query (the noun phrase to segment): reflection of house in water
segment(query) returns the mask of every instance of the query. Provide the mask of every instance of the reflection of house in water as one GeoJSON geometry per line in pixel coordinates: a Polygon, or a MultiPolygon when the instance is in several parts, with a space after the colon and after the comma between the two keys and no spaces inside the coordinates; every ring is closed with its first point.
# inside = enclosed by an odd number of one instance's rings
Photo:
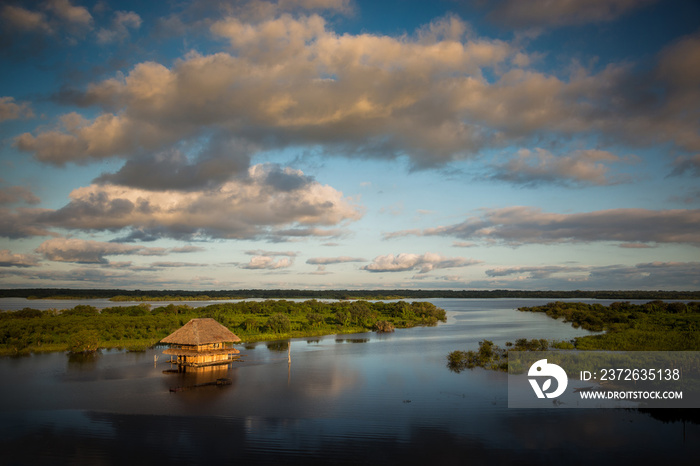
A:
{"type": "Polygon", "coordinates": [[[206,367],[226,364],[238,358],[239,351],[231,346],[231,343],[241,341],[239,337],[222,325],[211,318],[197,318],[191,320],[182,327],[165,338],[160,342],[169,344],[170,348],[164,351],[164,354],[171,355],[171,362],[177,363],[180,368],[189,367],[206,367]],[[172,360],[172,356],[177,356],[176,360],[172,360]]]}

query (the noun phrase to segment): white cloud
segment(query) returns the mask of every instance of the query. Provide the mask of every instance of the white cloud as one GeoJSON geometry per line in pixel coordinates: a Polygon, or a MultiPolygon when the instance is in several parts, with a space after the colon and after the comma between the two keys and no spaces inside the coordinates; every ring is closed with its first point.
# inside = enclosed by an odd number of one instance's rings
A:
{"type": "Polygon", "coordinates": [[[292,258],[297,256],[297,253],[292,251],[277,251],[255,250],[250,250],[245,252],[246,255],[259,256],[269,256],[273,257],[280,256],[292,257],[292,258]]]}
{"type": "MultiPolygon", "coordinates": [[[[100,106],[105,112],[88,121],[67,114],[57,127],[17,136],[16,147],[47,163],[83,162],[114,156],[128,157],[170,149],[178,141],[195,139],[213,133],[253,144],[259,151],[262,146],[323,145],[327,154],[390,158],[407,155],[415,167],[430,167],[473,156],[483,149],[548,141],[559,136],[602,136],[616,142],[639,144],[671,143],[682,151],[700,150],[697,118],[700,94],[692,83],[697,82],[696,54],[700,53],[700,40],[693,35],[662,51],[651,71],[640,79],[630,64],[611,64],[596,73],[573,65],[568,76],[557,76],[530,68],[520,44],[466,35],[466,25],[456,17],[440,18],[411,36],[393,37],[371,34],[336,34],[319,15],[294,17],[286,15],[249,22],[237,16],[225,17],[212,24],[211,32],[229,40],[233,51],[205,55],[192,52],[170,67],[152,62],[138,63],[130,72],[90,85],[76,101],[100,106]]],[[[568,163],[576,168],[574,182],[605,183],[604,162],[588,150],[559,157],[559,171],[568,163]]]]}
{"type": "Polygon", "coordinates": [[[31,11],[18,6],[10,5],[4,5],[0,11],[0,17],[2,17],[3,23],[12,29],[22,31],[39,32],[47,34],[53,33],[53,30],[49,24],[45,15],[41,12],[31,11]]]}
{"type": "Polygon", "coordinates": [[[5,204],[9,204],[19,202],[24,202],[30,204],[38,204],[41,200],[36,196],[35,196],[29,188],[21,186],[10,186],[6,187],[0,187],[0,205],[5,204]]]}
{"type": "Polygon", "coordinates": [[[375,257],[372,263],[360,269],[372,272],[401,272],[413,270],[418,270],[422,274],[438,269],[461,267],[466,267],[480,263],[480,261],[458,257],[446,257],[439,254],[431,253],[420,254],[404,253],[396,255],[390,254],[375,257]]]}
{"type": "Polygon", "coordinates": [[[32,267],[37,265],[38,261],[36,257],[31,255],[21,254],[14,254],[9,250],[3,248],[0,252],[0,267],[32,267]]]}
{"type": "Polygon", "coordinates": [[[700,246],[700,210],[684,210],[612,209],[586,213],[568,214],[547,213],[532,207],[515,206],[501,209],[485,209],[481,217],[471,217],[461,223],[421,230],[415,229],[390,233],[385,235],[386,239],[404,236],[444,236],[514,245],[533,244],[547,244],[567,242],[594,242],[609,241],[627,243],[676,243],[700,246]]]}
{"type": "Polygon", "coordinates": [[[346,256],[341,256],[337,257],[323,257],[311,258],[306,261],[307,264],[318,265],[326,265],[343,263],[354,262],[366,262],[366,259],[346,256]]]}
{"type": "Polygon", "coordinates": [[[122,42],[129,38],[130,34],[130,30],[136,30],[140,28],[142,21],[141,17],[136,13],[132,11],[117,11],[114,15],[110,28],[101,28],[97,33],[97,39],[99,43],[104,44],[114,42],[122,42]]]}
{"type": "Polygon", "coordinates": [[[372,35],[337,35],[326,29],[326,22],[318,16],[295,18],[284,15],[276,19],[251,24],[230,17],[215,23],[211,30],[230,39],[236,53],[221,53],[205,56],[192,53],[170,68],[151,62],[139,63],[124,77],[117,77],[89,86],[81,101],[94,103],[110,110],[94,119],[39,132],[20,135],[15,142],[21,150],[34,153],[39,160],[59,164],[160,150],[181,139],[195,137],[206,128],[245,139],[278,144],[331,144],[346,153],[359,151],[390,158],[407,151],[418,164],[431,164],[462,156],[481,144],[480,130],[461,120],[460,109],[453,104],[462,101],[459,81],[481,80],[481,69],[504,63],[512,53],[511,47],[503,41],[482,39],[463,42],[447,38],[437,42],[372,35]]]}
{"type": "Polygon", "coordinates": [[[580,186],[589,185],[607,185],[620,181],[609,175],[609,164],[622,161],[619,157],[607,151],[597,150],[577,150],[565,155],[555,155],[545,149],[537,148],[533,150],[522,149],[504,163],[497,163],[493,165],[492,178],[527,186],[535,186],[541,184],[554,184],[580,186]]]}
{"type": "Polygon", "coordinates": [[[35,251],[41,254],[48,260],[59,262],[90,263],[105,264],[108,262],[105,256],[118,255],[128,255],[137,253],[144,248],[140,246],[127,245],[116,243],[112,243],[78,239],[76,238],[55,238],[43,242],[35,251]]]}
{"type": "Polygon", "coordinates": [[[700,283],[700,262],[651,262],[631,265],[585,266],[521,266],[497,268],[485,271],[490,281],[467,283],[468,286],[486,288],[503,287],[516,289],[589,290],[657,290],[662,289],[679,290],[679,283],[684,283],[683,289],[696,289],[700,283]]]}
{"type": "Polygon", "coordinates": [[[247,264],[240,267],[246,269],[251,269],[260,270],[258,269],[273,270],[282,269],[290,267],[293,263],[293,259],[288,257],[284,257],[280,259],[276,260],[271,256],[253,256],[247,264]]]}
{"type": "MultiPolygon", "coordinates": [[[[43,242],[35,251],[41,254],[49,261],[109,265],[114,267],[120,264],[110,263],[105,256],[126,255],[136,255],[149,257],[154,256],[165,256],[171,253],[191,252],[191,248],[176,248],[148,247],[111,242],[104,242],[71,238],[54,238],[43,242]]],[[[186,264],[181,262],[153,262],[146,268],[163,267],[176,267],[172,264],[186,264]]],[[[120,265],[123,267],[130,266],[131,262],[120,265]]]]}
{"type": "Polygon", "coordinates": [[[586,275],[590,271],[589,267],[555,266],[519,266],[517,267],[502,267],[486,270],[486,275],[490,277],[500,277],[512,275],[523,276],[534,279],[550,278],[552,275],[571,274],[579,274],[586,271],[586,275]]]}
{"type": "Polygon", "coordinates": [[[65,22],[87,28],[91,27],[93,19],[92,16],[86,8],[72,5],[69,0],[48,0],[45,5],[48,10],[53,11],[56,16],[65,22]]]}
{"type": "Polygon", "coordinates": [[[141,239],[163,237],[180,239],[211,238],[287,240],[296,237],[343,235],[343,230],[338,228],[361,217],[362,211],[340,192],[327,185],[323,185],[294,170],[284,172],[288,178],[269,177],[277,168],[269,165],[257,165],[250,168],[247,176],[230,181],[211,189],[187,191],[152,191],[117,185],[92,185],[74,190],[70,196],[71,202],[59,210],[24,210],[15,214],[15,218],[22,217],[22,224],[87,231],[129,231],[141,239]]]}
{"type": "Polygon", "coordinates": [[[8,120],[11,120],[23,118],[32,118],[34,115],[29,103],[24,102],[16,103],[13,97],[6,96],[4,97],[0,97],[0,122],[8,120]]]}
{"type": "Polygon", "coordinates": [[[32,10],[12,5],[4,5],[0,11],[0,18],[7,28],[15,31],[37,33],[48,35],[53,35],[62,30],[66,31],[70,35],[81,34],[92,28],[93,18],[87,9],[81,6],[73,6],[69,0],[48,0],[38,5],[39,10],[32,10]]]}

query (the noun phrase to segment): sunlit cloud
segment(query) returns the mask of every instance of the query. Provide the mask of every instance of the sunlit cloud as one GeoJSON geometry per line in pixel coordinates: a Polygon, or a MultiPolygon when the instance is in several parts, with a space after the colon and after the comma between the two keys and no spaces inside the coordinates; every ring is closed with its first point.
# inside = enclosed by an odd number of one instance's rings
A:
{"type": "Polygon", "coordinates": [[[241,265],[240,267],[245,269],[262,270],[260,269],[270,270],[274,270],[288,268],[293,264],[293,258],[288,257],[284,257],[277,260],[272,256],[255,256],[250,259],[249,264],[241,265]]]}
{"type": "Polygon", "coordinates": [[[695,287],[700,285],[700,262],[652,262],[633,265],[586,266],[523,266],[494,268],[486,271],[487,276],[498,281],[473,282],[469,285],[488,288],[503,287],[518,289],[547,289],[568,290],[579,289],[602,290],[627,289],[638,290],[677,289],[678,283],[688,283],[695,287]]]}
{"type": "Polygon", "coordinates": [[[29,204],[38,204],[40,200],[29,188],[22,186],[9,186],[5,187],[0,187],[0,205],[5,204],[11,204],[19,202],[23,202],[29,204]]]}
{"type": "Polygon", "coordinates": [[[439,254],[431,253],[420,254],[404,253],[396,255],[390,254],[375,257],[370,264],[362,267],[361,269],[366,271],[378,273],[385,272],[402,272],[414,270],[419,270],[419,273],[424,274],[436,269],[463,267],[471,266],[482,262],[480,261],[459,257],[446,257],[439,254]]]}
{"type": "Polygon", "coordinates": [[[69,0],[47,0],[43,2],[34,2],[29,4],[34,9],[29,9],[14,5],[6,4],[0,10],[0,19],[6,28],[15,32],[35,33],[52,35],[64,30],[71,35],[80,34],[93,28],[93,17],[85,7],[73,5],[69,0]]]}
{"type": "Polygon", "coordinates": [[[98,42],[104,44],[112,42],[120,42],[126,40],[130,34],[130,30],[135,30],[140,28],[142,21],[139,15],[132,11],[116,11],[114,15],[112,22],[109,28],[101,28],[97,33],[97,38],[98,42]]]}
{"type": "Polygon", "coordinates": [[[0,252],[0,267],[32,267],[37,265],[38,261],[37,257],[31,255],[23,254],[13,254],[10,250],[6,249],[2,249],[0,252]]]}
{"type": "Polygon", "coordinates": [[[26,118],[32,118],[34,114],[29,103],[27,102],[16,102],[13,97],[5,96],[0,98],[0,122],[17,119],[26,118]]]}
{"type": "Polygon", "coordinates": [[[140,255],[149,256],[157,255],[158,256],[165,255],[166,251],[162,248],[147,248],[142,246],[128,245],[110,242],[103,242],[73,238],[53,238],[42,243],[36,250],[36,252],[42,254],[45,259],[57,262],[63,262],[105,264],[109,262],[105,256],[124,255],[132,255],[136,254],[140,255]]]}
{"type": "Polygon", "coordinates": [[[225,183],[215,189],[183,192],[169,191],[151,191],[115,185],[93,185],[73,190],[69,204],[58,210],[38,209],[25,209],[7,213],[27,227],[21,230],[11,227],[14,223],[8,217],[6,226],[0,222],[0,230],[7,236],[15,236],[50,233],[40,227],[90,231],[131,231],[145,239],[151,236],[190,240],[195,239],[218,238],[240,239],[267,238],[273,241],[299,237],[330,236],[340,234],[339,230],[321,228],[326,226],[336,227],[359,219],[362,215],[361,209],[332,187],[311,180],[298,171],[286,171],[286,178],[303,180],[293,185],[286,179],[269,181],[274,168],[259,165],[251,167],[246,177],[225,183]]]}
{"type": "Polygon", "coordinates": [[[681,210],[613,209],[587,213],[567,214],[548,213],[536,208],[518,206],[499,209],[485,209],[481,217],[471,217],[461,223],[424,229],[414,229],[395,232],[386,234],[384,238],[389,239],[404,236],[439,236],[454,237],[466,240],[478,240],[512,245],[537,244],[547,244],[571,242],[595,242],[608,241],[628,243],[672,243],[700,245],[700,210],[681,210]]]}
{"type": "Polygon", "coordinates": [[[544,149],[538,148],[533,150],[521,149],[505,162],[493,164],[493,173],[489,176],[494,179],[510,182],[514,184],[533,187],[543,184],[554,184],[567,186],[602,185],[614,184],[623,180],[609,176],[609,164],[622,161],[619,157],[607,151],[595,150],[578,150],[566,155],[556,155],[544,149]]]}
{"type": "Polygon", "coordinates": [[[337,257],[321,257],[311,258],[306,261],[307,264],[318,265],[327,265],[343,263],[358,262],[367,262],[367,260],[362,258],[353,257],[345,256],[341,256],[337,257]]]}

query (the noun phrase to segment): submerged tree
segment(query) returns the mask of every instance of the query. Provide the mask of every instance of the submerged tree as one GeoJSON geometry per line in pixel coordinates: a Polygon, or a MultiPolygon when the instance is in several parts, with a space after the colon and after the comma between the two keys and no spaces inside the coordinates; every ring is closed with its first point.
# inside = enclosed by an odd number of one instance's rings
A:
{"type": "Polygon", "coordinates": [[[88,353],[97,351],[100,343],[99,334],[94,330],[81,330],[69,336],[68,345],[69,352],[74,353],[88,353]]]}

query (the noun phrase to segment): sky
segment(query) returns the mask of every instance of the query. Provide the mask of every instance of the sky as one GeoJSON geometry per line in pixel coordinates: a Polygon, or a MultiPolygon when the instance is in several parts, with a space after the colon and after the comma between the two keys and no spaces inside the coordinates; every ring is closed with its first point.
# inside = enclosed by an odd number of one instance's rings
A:
{"type": "Polygon", "coordinates": [[[41,287],[204,290],[241,289],[369,289],[700,290],[700,2],[681,0],[478,0],[386,1],[338,0],[16,1],[0,3],[0,273],[0,289],[41,287]]]}

